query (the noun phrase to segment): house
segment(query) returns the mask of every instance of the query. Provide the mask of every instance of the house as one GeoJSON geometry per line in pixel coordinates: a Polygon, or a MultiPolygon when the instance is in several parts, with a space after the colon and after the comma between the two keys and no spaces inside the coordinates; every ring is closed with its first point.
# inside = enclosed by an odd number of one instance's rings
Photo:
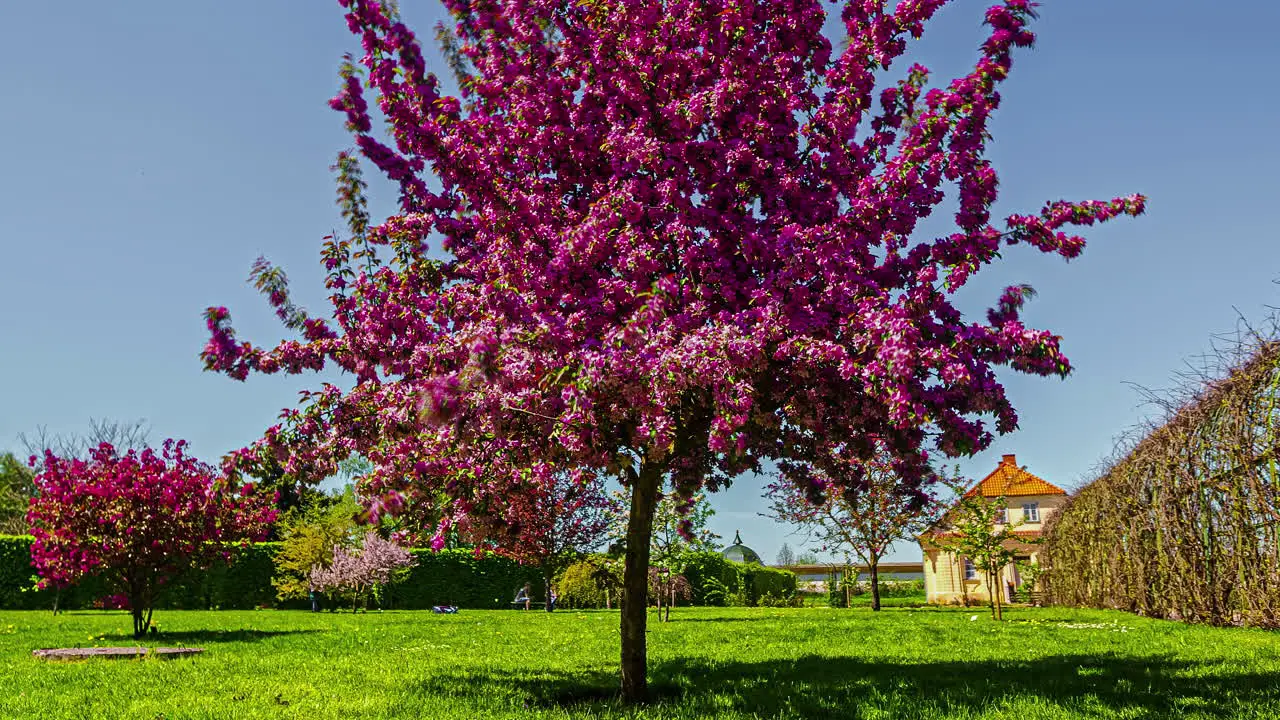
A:
{"type": "MultiPolygon", "coordinates": [[[[1013,533],[1020,538],[1040,538],[1043,523],[1065,503],[1067,493],[1060,488],[1018,466],[1015,455],[1006,453],[994,471],[965,492],[965,497],[980,496],[993,499],[1003,496],[1007,504],[1005,522],[1014,526],[1013,533]]],[[[918,537],[923,557],[925,587],[928,603],[987,602],[993,586],[1004,590],[1008,599],[1008,587],[1022,585],[1022,580],[1015,565],[1003,567],[997,582],[978,569],[971,560],[941,549],[930,542],[930,538],[948,536],[946,514],[934,527],[918,537]]],[[[1039,546],[1018,542],[1019,561],[1036,564],[1039,546]]]]}

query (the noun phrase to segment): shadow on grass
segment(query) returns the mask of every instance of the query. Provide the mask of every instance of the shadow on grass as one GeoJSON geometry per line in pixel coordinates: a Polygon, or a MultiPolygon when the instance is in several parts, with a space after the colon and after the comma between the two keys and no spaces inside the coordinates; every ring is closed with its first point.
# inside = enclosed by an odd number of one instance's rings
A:
{"type": "MultiPolygon", "coordinates": [[[[1280,686],[1272,673],[1240,673],[1206,676],[1195,671],[1206,664],[1162,658],[1138,658],[1109,655],[1058,655],[1032,660],[914,663],[872,662],[851,658],[808,656],[793,660],[758,662],[708,662],[700,660],[671,660],[650,665],[652,703],[675,706],[688,715],[713,717],[728,709],[762,717],[857,717],[864,706],[911,708],[911,715],[962,714],[986,711],[1006,701],[1031,700],[1094,716],[1101,707],[1128,717],[1176,717],[1189,711],[1208,718],[1235,718],[1242,706],[1280,708],[1280,686]]],[[[494,696],[507,695],[527,707],[591,709],[619,708],[616,673],[596,670],[573,673],[545,670],[522,672],[488,669],[431,678],[417,688],[423,693],[475,699],[478,707],[494,696]]]]}
{"type": "Polygon", "coordinates": [[[762,619],[759,617],[703,617],[683,615],[680,614],[680,607],[672,612],[671,618],[667,621],[660,621],[653,615],[650,616],[650,622],[655,623],[663,622],[678,623],[725,623],[748,622],[758,622],[762,619]]]}
{"type": "MultiPolygon", "coordinates": [[[[312,629],[269,631],[243,629],[231,630],[162,631],[153,635],[149,634],[138,641],[148,644],[172,644],[195,645],[215,643],[234,643],[257,642],[275,637],[309,634],[323,632],[320,630],[312,629]]],[[[103,639],[135,642],[132,633],[104,634],[103,639]]]]}

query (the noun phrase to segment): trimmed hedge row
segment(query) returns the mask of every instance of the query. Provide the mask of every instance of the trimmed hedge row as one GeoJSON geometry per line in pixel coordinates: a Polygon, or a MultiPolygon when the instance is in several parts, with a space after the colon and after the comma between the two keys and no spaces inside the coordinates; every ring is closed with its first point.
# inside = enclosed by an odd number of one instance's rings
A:
{"type": "MultiPolygon", "coordinates": [[[[683,574],[690,586],[693,597],[690,604],[705,606],[723,606],[730,605],[747,606],[779,604],[794,598],[797,585],[796,577],[793,572],[749,564],[733,563],[716,552],[697,552],[682,555],[676,564],[683,567],[683,574]]],[[[591,555],[566,570],[573,575],[572,579],[560,578],[572,587],[562,587],[565,602],[579,608],[604,607],[604,593],[596,591],[594,582],[588,577],[589,571],[580,569],[582,565],[591,564],[591,555]]]]}
{"type": "MultiPolygon", "coordinates": [[[[536,568],[523,566],[500,556],[488,555],[478,558],[470,550],[446,550],[438,553],[415,548],[416,564],[405,579],[386,589],[382,601],[385,608],[418,609],[449,603],[464,608],[507,608],[517,589],[527,581],[533,585],[535,597],[541,598],[542,579],[536,568]]],[[[263,542],[240,550],[229,565],[218,563],[207,570],[189,572],[176,579],[157,600],[158,609],[251,609],[257,607],[309,608],[308,599],[278,601],[271,582],[274,572],[274,557],[282,545],[277,542],[263,542]]],[[[30,545],[33,539],[28,536],[0,536],[0,609],[52,609],[56,597],[59,609],[91,608],[111,593],[102,580],[93,576],[60,591],[32,589],[34,570],[30,564],[30,545]]]]}
{"type": "Polygon", "coordinates": [[[794,597],[797,586],[796,575],[790,571],[766,567],[756,564],[742,564],[730,561],[715,552],[688,553],[684,558],[684,575],[692,587],[695,605],[739,605],[754,606],[762,604],[770,604],[794,597]]]}
{"type": "Polygon", "coordinates": [[[507,558],[491,554],[477,557],[473,551],[459,549],[434,552],[428,549],[413,549],[412,553],[417,561],[406,578],[387,588],[383,606],[403,609],[423,609],[445,604],[471,609],[486,609],[509,608],[518,588],[529,582],[535,603],[543,599],[543,579],[538,568],[519,564],[507,558]]]}
{"type": "MultiPolygon", "coordinates": [[[[159,597],[157,607],[163,609],[250,609],[263,606],[278,606],[271,580],[274,570],[273,559],[281,543],[257,543],[240,550],[229,564],[218,563],[204,572],[188,572],[175,580],[159,597]]],[[[89,609],[112,593],[101,578],[89,577],[76,585],[60,590],[37,590],[33,589],[35,572],[30,563],[31,536],[0,536],[0,609],[51,609],[56,601],[60,609],[89,609]]],[[[303,607],[302,602],[286,606],[303,607]]]]}
{"type": "Polygon", "coordinates": [[[747,605],[754,606],[764,604],[771,605],[794,597],[797,585],[796,577],[793,572],[751,564],[742,566],[747,605]]]}
{"type": "MultiPolygon", "coordinates": [[[[384,589],[382,604],[385,608],[422,609],[445,604],[471,609],[508,608],[518,588],[527,582],[532,585],[535,601],[542,600],[543,586],[539,570],[490,553],[479,557],[469,550],[433,551],[415,548],[412,552],[417,562],[404,579],[384,589]]],[[[307,599],[277,601],[271,581],[274,571],[274,556],[281,546],[277,541],[253,544],[237,553],[230,564],[217,564],[205,571],[192,571],[176,579],[157,600],[158,609],[251,609],[257,607],[308,608],[307,599]]],[[[797,581],[793,572],[730,562],[715,552],[689,554],[685,559],[685,576],[693,588],[695,605],[756,605],[794,596],[797,581]]],[[[75,586],[58,591],[32,589],[34,570],[30,565],[30,536],[0,536],[0,609],[50,609],[56,600],[60,609],[90,608],[111,593],[100,578],[88,578],[75,586]]]]}

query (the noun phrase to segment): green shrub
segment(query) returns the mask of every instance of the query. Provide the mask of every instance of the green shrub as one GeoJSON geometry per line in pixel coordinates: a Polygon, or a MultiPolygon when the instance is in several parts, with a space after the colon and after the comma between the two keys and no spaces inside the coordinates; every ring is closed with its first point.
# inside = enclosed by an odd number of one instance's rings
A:
{"type": "Polygon", "coordinates": [[[599,585],[596,575],[602,564],[595,558],[589,558],[570,565],[561,573],[556,582],[559,598],[558,605],[568,609],[587,609],[602,608],[606,606],[605,590],[599,585]]]}
{"type": "Polygon", "coordinates": [[[790,571],[765,567],[755,563],[743,566],[743,588],[747,605],[752,606],[761,605],[767,596],[790,603],[796,592],[796,575],[790,571]]]}
{"type": "Polygon", "coordinates": [[[692,604],[699,605],[721,606],[733,604],[733,595],[742,591],[744,566],[730,561],[716,552],[691,552],[681,556],[675,565],[683,567],[682,573],[691,586],[693,594],[692,604]]]}
{"type": "Polygon", "coordinates": [[[776,595],[770,592],[764,595],[758,599],[757,605],[761,607],[803,607],[803,598],[799,593],[789,597],[776,595]]]}
{"type": "Polygon", "coordinates": [[[33,609],[44,606],[42,602],[44,598],[29,589],[33,584],[31,578],[36,572],[30,565],[30,545],[33,539],[29,536],[0,536],[0,608],[13,609],[33,609]]]}
{"type": "Polygon", "coordinates": [[[703,579],[703,584],[701,588],[702,594],[702,604],[709,606],[726,606],[731,604],[733,594],[719,579],[712,577],[703,579]]]}

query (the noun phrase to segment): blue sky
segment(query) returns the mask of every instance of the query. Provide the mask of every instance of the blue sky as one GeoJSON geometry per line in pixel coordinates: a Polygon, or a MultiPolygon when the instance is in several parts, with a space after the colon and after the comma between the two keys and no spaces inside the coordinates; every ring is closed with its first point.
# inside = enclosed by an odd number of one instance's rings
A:
{"type": "MultiPolygon", "coordinates": [[[[263,343],[280,338],[280,325],[245,280],[251,262],[261,254],[287,269],[298,299],[313,310],[324,307],[318,251],[322,237],[339,224],[329,166],[349,141],[338,115],[327,109],[342,52],[357,50],[335,2],[290,3],[122,0],[115,2],[9,3],[0,14],[0,84],[6,92],[0,124],[5,150],[0,182],[0,449],[20,450],[17,434],[43,425],[55,432],[82,432],[90,417],[148,420],[153,438],[187,437],[198,455],[211,459],[251,441],[316,378],[252,378],[245,384],[202,372],[198,354],[206,338],[201,312],[207,305],[228,305],[241,336],[263,343]]],[[[1237,311],[1256,320],[1267,304],[1280,305],[1276,167],[1280,167],[1280,95],[1270,91],[1280,64],[1280,6],[1266,0],[1244,0],[1225,7],[1172,0],[1049,0],[1041,9],[1036,49],[1019,53],[996,121],[991,156],[1002,176],[1001,213],[1035,210],[1046,200],[1100,198],[1140,191],[1151,197],[1147,216],[1094,229],[1084,256],[1070,264],[1017,247],[976,279],[961,298],[965,309],[980,313],[1008,283],[1030,282],[1039,292],[1024,317],[1060,334],[1077,371],[1066,381],[1005,375],[1023,427],[960,466],[971,477],[981,477],[1009,451],[1044,478],[1069,488],[1084,483],[1120,433],[1150,412],[1127,383],[1161,387],[1189,359],[1207,350],[1211,333],[1232,329],[1237,311]]],[[[984,2],[958,0],[937,16],[913,56],[944,79],[961,73],[976,55],[984,2]]],[[[760,479],[745,478],[714,498],[714,529],[729,540],[736,530],[769,561],[782,542],[803,543],[758,515],[760,479]]],[[[442,11],[436,2],[402,0],[406,18],[427,39],[442,11]]],[[[374,211],[390,211],[391,193],[374,197],[374,211]]],[[[896,558],[919,558],[915,548],[902,548],[896,558]]]]}

